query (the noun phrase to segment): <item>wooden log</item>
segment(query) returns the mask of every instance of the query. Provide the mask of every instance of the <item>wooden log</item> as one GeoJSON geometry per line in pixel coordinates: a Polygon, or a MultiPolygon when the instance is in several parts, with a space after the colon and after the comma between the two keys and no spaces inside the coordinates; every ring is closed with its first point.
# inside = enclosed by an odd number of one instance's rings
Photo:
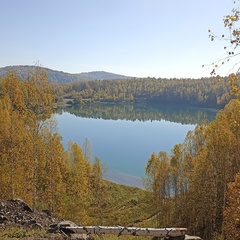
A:
{"type": "Polygon", "coordinates": [[[121,235],[145,236],[153,236],[165,238],[183,237],[183,240],[187,230],[186,228],[146,228],[126,227],[118,226],[114,227],[100,226],[65,226],[60,229],[67,233],[86,234],[111,234],[120,236],[121,235]]]}

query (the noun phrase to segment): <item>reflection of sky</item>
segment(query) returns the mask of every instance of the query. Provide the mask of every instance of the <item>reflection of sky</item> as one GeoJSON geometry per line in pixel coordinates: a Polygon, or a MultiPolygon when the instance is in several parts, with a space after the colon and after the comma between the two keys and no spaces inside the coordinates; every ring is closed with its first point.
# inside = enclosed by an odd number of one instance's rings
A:
{"type": "Polygon", "coordinates": [[[165,151],[169,153],[175,144],[182,143],[188,131],[194,129],[195,125],[184,125],[180,123],[175,123],[162,120],[163,121],[147,121],[143,122],[139,121],[113,120],[107,120],[77,117],[65,112],[61,115],[56,115],[58,122],[60,134],[62,135],[65,148],[70,140],[77,143],[82,146],[86,137],[91,142],[93,157],[98,156],[104,164],[105,164],[111,169],[131,175],[140,177],[144,176],[144,172],[147,161],[153,152],[165,151]]]}

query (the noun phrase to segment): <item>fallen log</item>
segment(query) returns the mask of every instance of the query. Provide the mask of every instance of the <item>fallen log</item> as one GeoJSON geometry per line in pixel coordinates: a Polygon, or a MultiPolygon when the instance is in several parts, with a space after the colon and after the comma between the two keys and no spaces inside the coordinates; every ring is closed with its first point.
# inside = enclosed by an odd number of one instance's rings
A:
{"type": "Polygon", "coordinates": [[[119,236],[123,235],[144,236],[148,236],[157,237],[158,239],[179,240],[201,240],[201,238],[196,236],[190,236],[186,234],[187,230],[186,228],[145,228],[129,227],[117,226],[113,227],[107,226],[80,226],[70,221],[61,221],[63,222],[51,224],[48,230],[49,233],[61,232],[68,235],[78,234],[86,237],[82,239],[92,239],[91,234],[101,235],[106,234],[118,235],[119,236]]]}
{"type": "Polygon", "coordinates": [[[63,232],[70,234],[95,234],[99,235],[104,234],[111,234],[120,236],[123,235],[144,236],[154,236],[164,238],[168,238],[173,239],[171,238],[180,237],[177,239],[184,239],[187,229],[185,228],[146,228],[126,227],[118,226],[114,227],[98,226],[63,226],[65,227],[60,227],[63,232]]]}

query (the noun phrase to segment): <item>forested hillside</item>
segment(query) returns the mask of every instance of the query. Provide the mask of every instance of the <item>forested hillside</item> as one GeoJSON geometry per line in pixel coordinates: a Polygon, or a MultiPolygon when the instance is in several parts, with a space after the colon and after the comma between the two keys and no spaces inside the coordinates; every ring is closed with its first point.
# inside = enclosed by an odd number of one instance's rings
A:
{"type": "Polygon", "coordinates": [[[111,81],[107,80],[99,81],[85,81],[76,83],[56,85],[54,87],[55,94],[57,95],[60,102],[62,98],[73,98],[75,103],[90,102],[98,101],[105,102],[118,102],[124,101],[141,103],[152,102],[162,104],[168,103],[175,104],[184,104],[190,106],[221,108],[232,98],[231,89],[228,78],[212,77],[213,78],[191,79],[165,79],[147,78],[127,79],[123,79],[111,81]]]}
{"type": "MultiPolygon", "coordinates": [[[[93,72],[76,74],[71,74],[40,67],[48,74],[49,82],[53,84],[54,88],[54,92],[59,102],[64,98],[72,98],[75,103],[92,102],[96,101],[105,102],[119,102],[152,103],[163,104],[167,103],[174,104],[182,104],[190,106],[206,107],[211,108],[221,108],[225,106],[233,96],[231,91],[231,87],[229,84],[229,78],[214,77],[197,79],[188,79],[138,78],[127,77],[122,75],[114,74],[101,71],[97,72],[93,72]]],[[[18,77],[22,80],[32,77],[34,73],[34,66],[8,66],[10,67],[0,68],[0,77],[6,76],[8,72],[16,72],[18,77]]],[[[240,85],[239,80],[237,80],[237,85],[240,85]]]]}
{"type": "MultiPolygon", "coordinates": [[[[42,68],[48,75],[49,82],[54,83],[67,83],[80,81],[93,80],[115,79],[122,79],[131,78],[126,76],[107,72],[101,71],[87,72],[75,74],[65,73],[67,72],[58,71],[47,68],[42,67],[42,68]]],[[[0,77],[4,77],[10,71],[15,72],[19,78],[23,80],[28,78],[34,75],[34,72],[35,66],[27,66],[20,65],[18,66],[9,66],[1,68],[0,69],[0,77]]]]}

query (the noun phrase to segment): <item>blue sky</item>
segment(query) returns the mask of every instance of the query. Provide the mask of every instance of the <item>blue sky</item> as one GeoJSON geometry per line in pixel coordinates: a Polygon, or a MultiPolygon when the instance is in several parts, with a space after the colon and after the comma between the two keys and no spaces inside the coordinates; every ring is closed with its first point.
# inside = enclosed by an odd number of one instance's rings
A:
{"type": "MultiPolygon", "coordinates": [[[[222,35],[224,29],[222,20],[224,15],[229,14],[233,6],[232,0],[118,0],[1,0],[0,5],[1,12],[0,17],[0,67],[11,65],[33,65],[38,62],[45,67],[66,72],[73,73],[96,71],[106,71],[136,77],[196,78],[208,76],[212,68],[202,67],[203,64],[207,65],[225,56],[223,48],[225,43],[221,41],[211,42],[208,36],[208,29],[212,30],[217,34],[222,35]]],[[[223,75],[228,73],[225,68],[218,72],[223,75]]]]}

